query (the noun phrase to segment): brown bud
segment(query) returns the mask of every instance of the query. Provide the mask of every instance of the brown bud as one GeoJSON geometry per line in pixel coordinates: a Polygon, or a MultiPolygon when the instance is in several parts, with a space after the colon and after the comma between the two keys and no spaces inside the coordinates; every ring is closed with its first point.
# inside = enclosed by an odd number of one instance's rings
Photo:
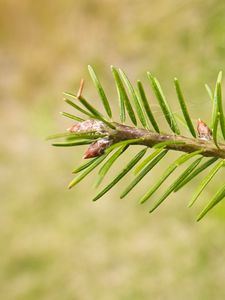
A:
{"type": "Polygon", "coordinates": [[[100,133],[105,132],[105,130],[106,128],[104,123],[98,120],[95,120],[91,119],[89,120],[85,120],[87,121],[80,122],[67,129],[67,131],[72,132],[96,132],[100,133]]]}
{"type": "Polygon", "coordinates": [[[89,147],[85,153],[83,157],[85,159],[101,156],[104,152],[106,148],[107,148],[111,145],[112,141],[106,138],[103,138],[97,141],[92,143],[89,147]]]}
{"type": "Polygon", "coordinates": [[[204,140],[208,140],[207,141],[211,139],[212,135],[212,133],[209,127],[200,119],[198,119],[197,124],[197,128],[198,134],[200,139],[204,140]]]}

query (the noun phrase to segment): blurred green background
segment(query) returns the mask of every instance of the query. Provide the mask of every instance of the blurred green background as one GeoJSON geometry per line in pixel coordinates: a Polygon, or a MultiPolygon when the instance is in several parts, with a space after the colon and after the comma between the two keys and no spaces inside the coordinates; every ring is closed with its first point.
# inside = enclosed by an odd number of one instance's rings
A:
{"type": "MultiPolygon", "coordinates": [[[[124,68],[132,80],[140,78],[146,82],[145,71],[149,70],[158,77],[173,108],[178,109],[172,80],[175,75],[180,79],[194,120],[200,117],[208,123],[211,112],[210,102],[204,88],[205,81],[213,86],[219,70],[224,70],[225,56],[225,2],[221,0],[199,0],[195,1],[161,0],[156,1],[138,0],[130,1],[108,0],[98,1],[78,0],[32,1],[0,0],[0,95],[1,101],[0,118],[1,122],[0,173],[1,192],[0,261],[0,297],[5,300],[12,299],[24,300],[47,299],[85,300],[100,299],[108,300],[147,299],[225,299],[225,235],[225,209],[222,203],[200,223],[195,222],[196,214],[224,179],[219,175],[202,196],[196,208],[189,210],[186,206],[196,184],[189,185],[178,194],[172,196],[152,215],[148,215],[148,205],[141,206],[137,205],[138,196],[151,184],[153,175],[149,176],[124,200],[119,200],[119,193],[124,185],[124,181],[96,203],[89,201],[96,192],[93,187],[96,175],[91,176],[71,191],[66,190],[67,183],[72,179],[71,169],[80,164],[84,149],[55,149],[44,140],[47,135],[65,130],[71,122],[60,117],[57,112],[68,109],[62,100],[62,91],[76,91],[81,77],[86,79],[85,93],[90,98],[99,101],[87,71],[87,64],[92,64],[96,69],[115,109],[117,105],[116,93],[109,67],[112,64],[124,68]]],[[[157,175],[166,167],[162,165],[151,174],[157,175]]],[[[163,119],[155,105],[155,112],[158,119],[163,119]]]]}

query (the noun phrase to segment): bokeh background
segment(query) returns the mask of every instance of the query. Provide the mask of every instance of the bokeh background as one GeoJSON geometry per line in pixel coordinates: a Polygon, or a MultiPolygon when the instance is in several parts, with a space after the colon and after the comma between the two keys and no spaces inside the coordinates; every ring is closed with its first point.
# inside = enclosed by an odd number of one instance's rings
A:
{"type": "MultiPolygon", "coordinates": [[[[113,107],[117,106],[116,93],[109,67],[111,64],[124,68],[133,80],[140,78],[147,84],[144,71],[150,70],[158,77],[173,108],[178,111],[172,79],[175,75],[180,79],[194,120],[200,117],[209,123],[211,111],[210,102],[204,88],[205,81],[213,86],[219,70],[224,70],[225,58],[225,2],[221,0],[160,0],[156,1],[138,0],[131,1],[107,0],[58,0],[52,1],[0,0],[0,120],[1,124],[0,171],[1,194],[0,233],[0,298],[6,300],[65,299],[71,300],[102,299],[106,300],[155,299],[225,299],[225,213],[224,204],[220,205],[200,223],[195,222],[196,215],[219,185],[224,182],[223,176],[218,176],[203,195],[196,208],[186,209],[187,204],[198,180],[189,185],[176,195],[172,195],[154,214],[148,215],[148,205],[142,206],[137,205],[137,199],[153,180],[166,166],[162,164],[127,198],[120,200],[119,194],[132,175],[95,204],[90,201],[95,193],[93,186],[95,175],[90,176],[71,191],[66,190],[67,183],[72,179],[71,170],[80,163],[84,148],[72,149],[53,148],[44,140],[47,135],[65,130],[71,122],[60,117],[59,111],[69,111],[62,99],[62,91],[76,91],[81,77],[86,79],[85,94],[101,105],[87,72],[87,65],[92,64],[96,69],[107,91],[113,107]]],[[[155,104],[155,113],[159,121],[164,119],[155,104]]]]}

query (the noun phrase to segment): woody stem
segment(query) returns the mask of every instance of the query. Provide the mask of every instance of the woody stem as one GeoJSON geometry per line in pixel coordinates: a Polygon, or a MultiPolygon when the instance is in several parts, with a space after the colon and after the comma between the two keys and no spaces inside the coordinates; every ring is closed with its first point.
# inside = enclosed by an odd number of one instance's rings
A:
{"type": "Polygon", "coordinates": [[[109,137],[113,140],[113,144],[114,143],[126,140],[135,139],[140,139],[135,144],[140,145],[144,145],[149,147],[153,147],[153,146],[162,142],[175,142],[165,146],[165,149],[167,149],[189,153],[199,150],[205,150],[200,154],[207,157],[216,157],[225,159],[225,144],[218,144],[219,148],[214,144],[212,140],[208,141],[196,138],[196,139],[183,136],[170,134],[160,133],[155,132],[144,129],[123,125],[118,123],[113,123],[116,127],[114,131],[109,130],[109,137]]]}

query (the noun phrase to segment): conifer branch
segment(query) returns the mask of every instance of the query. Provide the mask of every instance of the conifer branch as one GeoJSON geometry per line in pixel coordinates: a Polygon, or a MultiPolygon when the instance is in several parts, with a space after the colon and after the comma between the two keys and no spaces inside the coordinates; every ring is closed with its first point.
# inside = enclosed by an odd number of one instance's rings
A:
{"type": "MultiPolygon", "coordinates": [[[[207,172],[200,183],[196,192],[189,203],[189,207],[193,205],[218,173],[224,172],[225,160],[225,121],[222,96],[222,71],[218,75],[214,92],[206,85],[206,89],[212,103],[212,110],[211,129],[200,118],[197,122],[197,128],[194,127],[182,89],[176,77],[174,81],[178,101],[183,114],[183,118],[173,112],[159,82],[151,73],[147,72],[147,76],[162,112],[172,132],[164,133],[161,129],[161,125],[153,113],[150,102],[146,95],[143,85],[139,79],[134,87],[123,70],[111,67],[112,73],[119,98],[120,120],[115,120],[110,103],[96,73],[90,65],[89,72],[103,106],[106,116],[83,96],[84,83],[82,79],[77,94],[65,93],[65,102],[76,110],[76,114],[63,112],[62,115],[77,122],[64,132],[50,136],[48,139],[63,139],[59,142],[53,142],[52,146],[65,147],[70,147],[84,145],[89,145],[84,154],[83,158],[89,160],[74,169],[73,173],[77,174],[68,187],[72,188],[94,170],[100,166],[97,182],[97,186],[100,185],[116,161],[126,152],[127,148],[133,145],[140,145],[145,147],[133,156],[130,160],[108,184],[94,197],[93,201],[97,200],[110,190],[134,168],[134,178],[119,197],[124,198],[157,165],[161,163],[169,151],[182,152],[180,156],[169,164],[156,182],[150,182],[150,186],[140,198],[139,203],[145,203],[158,190],[163,182],[184,163],[186,168],[152,205],[149,212],[153,212],[171,193],[175,193],[203,172],[207,172]],[[191,136],[183,136],[178,125],[178,120],[188,129],[191,136]],[[126,115],[134,125],[132,126],[126,124],[126,115]],[[149,155],[149,149],[153,150],[149,155]],[[147,153],[148,156],[142,160],[147,153]]],[[[198,220],[202,219],[212,208],[225,198],[225,184],[223,184],[212,197],[199,215],[198,220]]]]}

